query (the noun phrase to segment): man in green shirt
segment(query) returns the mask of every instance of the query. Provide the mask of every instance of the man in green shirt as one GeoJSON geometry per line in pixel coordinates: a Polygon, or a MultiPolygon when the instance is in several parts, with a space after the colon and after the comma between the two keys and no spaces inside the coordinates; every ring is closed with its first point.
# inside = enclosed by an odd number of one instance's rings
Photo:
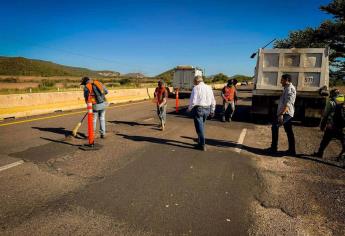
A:
{"type": "Polygon", "coordinates": [[[332,139],[336,138],[340,140],[342,145],[342,150],[337,159],[338,162],[341,159],[345,151],[345,138],[342,125],[340,120],[335,117],[339,117],[338,113],[343,109],[344,99],[344,95],[340,94],[338,89],[334,89],[330,91],[330,98],[326,105],[323,117],[321,121],[320,127],[321,131],[324,131],[324,135],[322,140],[318,151],[314,153],[314,156],[322,158],[324,151],[332,139]],[[337,110],[337,106],[339,109],[337,110]]]}

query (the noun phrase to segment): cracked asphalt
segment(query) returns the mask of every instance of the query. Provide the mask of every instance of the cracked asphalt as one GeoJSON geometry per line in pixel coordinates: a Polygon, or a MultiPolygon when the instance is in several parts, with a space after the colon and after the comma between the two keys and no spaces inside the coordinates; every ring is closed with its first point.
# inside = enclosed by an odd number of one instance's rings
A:
{"type": "MultiPolygon", "coordinates": [[[[270,145],[270,127],[268,123],[255,124],[250,121],[250,91],[243,90],[239,92],[241,98],[233,123],[219,123],[219,116],[207,121],[206,132],[208,151],[204,152],[193,149],[196,136],[192,120],[184,109],[188,99],[181,99],[181,110],[177,115],[174,111],[174,99],[169,100],[167,128],[164,132],[158,130],[154,104],[150,101],[134,103],[119,107],[112,107],[107,110],[107,139],[95,139],[102,146],[101,150],[86,152],[78,148],[86,143],[86,123],[81,127],[79,138],[70,138],[70,133],[83,114],[73,115],[0,127],[0,165],[24,159],[24,164],[0,172],[0,235],[7,235],[345,235],[345,170],[334,165],[301,158],[283,156],[279,157],[266,156],[262,151],[270,145]],[[237,141],[243,129],[247,130],[243,145],[238,147],[237,141]],[[235,148],[240,148],[241,152],[237,153],[235,148]]],[[[316,127],[305,127],[297,123],[294,129],[297,142],[297,152],[306,157],[317,148],[322,135],[316,127]]],[[[341,150],[338,142],[332,142],[326,152],[326,159],[331,160],[341,150]]],[[[285,133],[280,131],[280,151],[288,148],[285,133]]],[[[215,91],[219,105],[219,91],[215,91]]]]}

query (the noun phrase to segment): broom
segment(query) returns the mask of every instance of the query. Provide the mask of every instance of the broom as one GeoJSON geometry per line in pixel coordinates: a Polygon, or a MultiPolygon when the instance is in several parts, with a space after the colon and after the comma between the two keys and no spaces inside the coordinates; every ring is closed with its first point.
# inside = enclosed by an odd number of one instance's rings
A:
{"type": "Polygon", "coordinates": [[[77,132],[86,116],[87,116],[88,112],[83,116],[82,120],[76,125],[77,126],[73,129],[72,134],[75,138],[77,136],[77,132]]]}

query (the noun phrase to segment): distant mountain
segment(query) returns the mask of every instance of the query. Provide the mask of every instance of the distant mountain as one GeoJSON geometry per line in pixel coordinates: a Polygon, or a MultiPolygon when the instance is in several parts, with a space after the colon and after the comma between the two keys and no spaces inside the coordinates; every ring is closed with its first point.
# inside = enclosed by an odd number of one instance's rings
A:
{"type": "Polygon", "coordinates": [[[79,77],[83,76],[102,77],[113,77],[121,75],[119,72],[109,71],[96,71],[85,68],[74,67],[62,65],[47,61],[41,60],[32,59],[28,59],[23,57],[0,57],[0,75],[6,75],[29,76],[75,76],[79,77]]]}
{"type": "Polygon", "coordinates": [[[134,78],[145,78],[145,75],[141,73],[130,73],[122,75],[123,77],[134,78]]]}
{"type": "Polygon", "coordinates": [[[116,77],[120,76],[120,73],[119,72],[109,71],[95,71],[100,75],[106,77],[116,77]]]}

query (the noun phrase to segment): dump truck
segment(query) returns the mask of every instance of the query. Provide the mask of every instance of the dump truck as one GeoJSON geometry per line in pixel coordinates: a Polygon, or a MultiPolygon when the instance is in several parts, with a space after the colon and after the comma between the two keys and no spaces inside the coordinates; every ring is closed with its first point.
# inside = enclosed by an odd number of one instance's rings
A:
{"type": "Polygon", "coordinates": [[[259,115],[269,115],[271,118],[275,116],[279,99],[283,89],[280,83],[282,74],[290,74],[292,78],[292,82],[297,91],[297,96],[295,104],[295,119],[302,121],[320,120],[326,102],[326,98],[328,94],[329,82],[329,62],[328,60],[329,48],[293,48],[291,49],[259,49],[255,71],[254,84],[252,102],[252,116],[256,117],[259,115]]]}
{"type": "Polygon", "coordinates": [[[172,82],[172,86],[180,91],[191,91],[194,85],[193,81],[196,75],[197,76],[202,76],[204,72],[200,69],[192,66],[178,66],[174,69],[174,73],[172,82]]]}

